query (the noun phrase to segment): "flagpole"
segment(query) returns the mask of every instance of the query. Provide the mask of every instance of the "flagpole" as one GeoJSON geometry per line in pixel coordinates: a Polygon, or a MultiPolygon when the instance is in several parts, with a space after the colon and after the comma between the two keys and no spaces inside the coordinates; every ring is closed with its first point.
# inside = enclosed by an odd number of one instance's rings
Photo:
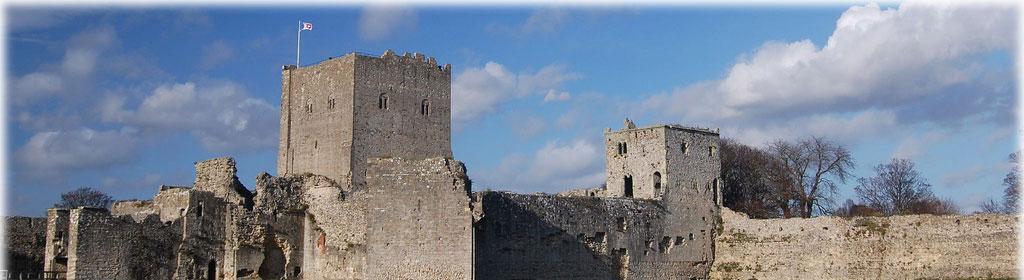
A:
{"type": "Polygon", "coordinates": [[[300,28],[298,31],[297,42],[296,61],[296,67],[300,66],[299,65],[300,49],[302,25],[301,19],[299,22],[300,26],[300,28]]]}

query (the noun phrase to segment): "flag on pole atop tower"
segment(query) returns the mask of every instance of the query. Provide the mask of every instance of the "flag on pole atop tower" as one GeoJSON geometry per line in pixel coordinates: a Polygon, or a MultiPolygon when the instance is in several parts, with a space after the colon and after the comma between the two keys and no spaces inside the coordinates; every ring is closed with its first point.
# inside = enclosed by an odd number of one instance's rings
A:
{"type": "Polygon", "coordinates": [[[301,30],[313,30],[313,26],[312,23],[304,22],[302,22],[301,30]]]}

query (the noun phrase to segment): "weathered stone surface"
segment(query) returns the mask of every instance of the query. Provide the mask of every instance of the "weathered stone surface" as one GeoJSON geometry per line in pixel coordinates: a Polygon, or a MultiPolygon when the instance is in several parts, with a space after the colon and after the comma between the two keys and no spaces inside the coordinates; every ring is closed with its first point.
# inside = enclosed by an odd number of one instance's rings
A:
{"type": "Polygon", "coordinates": [[[479,279],[704,279],[710,267],[710,252],[705,244],[710,243],[711,234],[693,234],[707,229],[700,227],[679,230],[686,225],[659,201],[617,198],[569,197],[543,195],[531,195],[489,191],[474,193],[474,210],[482,212],[474,226],[476,230],[476,272],[479,279]]]}
{"type": "Polygon", "coordinates": [[[44,267],[43,263],[45,254],[46,234],[47,223],[45,218],[35,217],[8,216],[4,217],[5,227],[5,240],[4,249],[7,255],[6,259],[7,263],[3,264],[4,268],[13,273],[42,272],[44,267]]]}
{"type": "Polygon", "coordinates": [[[152,200],[117,201],[109,213],[99,208],[49,209],[46,221],[16,227],[29,235],[45,225],[44,270],[67,272],[68,279],[705,279],[711,276],[721,279],[831,279],[1007,277],[1014,273],[1016,217],[995,215],[938,217],[918,216],[848,220],[833,218],[752,221],[725,209],[725,233],[721,232],[718,130],[668,125],[639,127],[627,119],[622,130],[606,130],[607,187],[567,191],[558,195],[473,192],[464,164],[452,159],[450,135],[450,65],[438,66],[436,60],[415,53],[398,56],[389,50],[379,57],[351,54],[309,67],[286,66],[282,73],[282,107],[278,178],[264,172],[256,177],[255,193],[239,183],[233,158],[219,158],[195,163],[196,177],[193,186],[161,186],[152,200]]]}
{"type": "Polygon", "coordinates": [[[286,67],[282,71],[281,135],[278,162],[278,174],[283,176],[308,172],[323,175],[338,182],[353,182],[352,187],[363,186],[368,158],[386,158],[423,159],[434,157],[451,157],[450,122],[451,66],[439,67],[433,59],[425,61],[412,55],[398,56],[389,51],[379,57],[351,54],[307,67],[286,67]]]}
{"type": "Polygon", "coordinates": [[[717,247],[716,258],[711,275],[713,279],[977,279],[1017,277],[1017,217],[1013,215],[956,215],[946,216],[920,215],[849,218],[829,217],[757,220],[747,218],[744,214],[725,209],[722,214],[724,230],[716,239],[717,247]]]}

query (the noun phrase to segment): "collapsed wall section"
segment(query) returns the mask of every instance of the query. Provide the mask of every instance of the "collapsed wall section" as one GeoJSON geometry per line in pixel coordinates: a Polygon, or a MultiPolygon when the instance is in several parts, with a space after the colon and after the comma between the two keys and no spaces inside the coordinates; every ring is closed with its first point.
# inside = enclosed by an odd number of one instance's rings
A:
{"type": "Polygon", "coordinates": [[[431,158],[426,160],[372,159],[368,160],[366,201],[367,237],[366,241],[367,261],[365,279],[473,279],[473,233],[472,229],[473,215],[470,204],[468,179],[464,165],[460,162],[445,158],[431,158]]]}
{"type": "Polygon", "coordinates": [[[706,277],[710,262],[701,258],[709,238],[683,230],[676,217],[659,202],[649,200],[531,195],[489,191],[474,193],[474,208],[479,219],[475,222],[476,278],[482,279],[702,279],[706,277]]]}
{"type": "Polygon", "coordinates": [[[748,219],[744,214],[725,209],[722,214],[724,231],[717,239],[716,259],[710,276],[714,279],[981,279],[1017,277],[1017,216],[982,214],[966,216],[954,215],[948,216],[920,215],[847,218],[831,217],[780,219],[748,219]]]}

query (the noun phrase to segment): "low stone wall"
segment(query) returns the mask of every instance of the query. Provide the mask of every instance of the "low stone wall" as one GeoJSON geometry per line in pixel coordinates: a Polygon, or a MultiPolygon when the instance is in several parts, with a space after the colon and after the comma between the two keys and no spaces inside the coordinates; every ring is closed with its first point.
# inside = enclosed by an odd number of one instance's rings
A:
{"type": "Polygon", "coordinates": [[[685,225],[681,217],[672,215],[661,202],[651,200],[533,195],[486,191],[474,193],[474,206],[478,219],[475,223],[475,270],[477,279],[704,279],[707,274],[709,260],[703,260],[709,235],[688,233],[702,230],[696,227],[683,232],[685,225]]]}
{"type": "Polygon", "coordinates": [[[723,233],[716,238],[715,260],[711,274],[711,279],[980,279],[1017,277],[1017,217],[1012,215],[990,215],[951,216],[917,215],[885,217],[861,217],[849,218],[829,217],[782,219],[748,219],[744,214],[723,209],[723,233]]]}
{"type": "Polygon", "coordinates": [[[5,227],[5,241],[4,248],[7,254],[6,263],[3,264],[3,268],[13,273],[24,272],[39,272],[43,271],[44,250],[46,241],[46,217],[30,217],[8,216],[4,217],[5,227]]]}

